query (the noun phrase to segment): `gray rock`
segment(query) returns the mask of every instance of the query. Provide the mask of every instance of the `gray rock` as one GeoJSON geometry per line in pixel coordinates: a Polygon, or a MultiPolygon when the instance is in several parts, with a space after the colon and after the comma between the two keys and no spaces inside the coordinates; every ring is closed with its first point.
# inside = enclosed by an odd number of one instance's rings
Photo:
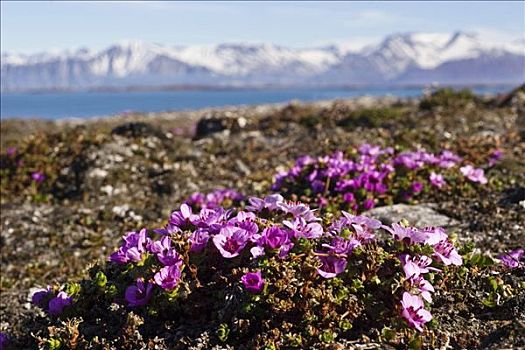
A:
{"type": "Polygon", "coordinates": [[[447,227],[458,225],[459,223],[455,220],[447,216],[441,214],[436,211],[436,204],[430,204],[408,205],[406,204],[397,204],[395,205],[382,207],[378,207],[364,213],[363,215],[377,219],[388,225],[398,222],[404,219],[409,221],[410,225],[418,227],[436,226],[447,227]]]}

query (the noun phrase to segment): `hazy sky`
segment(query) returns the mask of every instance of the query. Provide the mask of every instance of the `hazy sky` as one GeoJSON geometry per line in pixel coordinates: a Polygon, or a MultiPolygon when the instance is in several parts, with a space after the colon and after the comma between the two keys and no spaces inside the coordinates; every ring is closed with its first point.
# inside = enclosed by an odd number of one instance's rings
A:
{"type": "Polygon", "coordinates": [[[127,2],[11,2],[1,1],[1,51],[32,53],[43,50],[88,47],[97,49],[122,40],[136,39],[170,45],[211,44],[225,42],[267,42],[296,47],[317,46],[332,43],[349,43],[353,46],[359,46],[392,33],[409,31],[448,32],[459,30],[481,33],[493,40],[507,40],[525,37],[525,1],[505,2],[332,2],[151,2],[147,1],[127,2]]]}

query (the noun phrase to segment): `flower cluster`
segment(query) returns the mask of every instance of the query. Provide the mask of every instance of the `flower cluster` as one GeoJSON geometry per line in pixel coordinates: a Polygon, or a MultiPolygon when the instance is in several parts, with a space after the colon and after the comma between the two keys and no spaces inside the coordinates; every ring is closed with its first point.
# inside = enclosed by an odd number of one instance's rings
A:
{"type": "Polygon", "coordinates": [[[200,208],[214,209],[220,207],[230,207],[235,206],[244,199],[244,196],[235,190],[233,189],[217,189],[207,194],[200,192],[196,192],[190,195],[185,201],[185,203],[191,206],[195,209],[200,208]]]}
{"type": "MultiPolygon", "coordinates": [[[[439,228],[417,228],[396,224],[386,226],[376,219],[344,212],[337,219],[330,215],[320,218],[316,210],[303,203],[287,201],[278,193],[263,198],[251,197],[244,208],[204,208],[196,211],[185,202],[172,213],[164,228],[125,233],[120,246],[109,257],[106,269],[91,273],[92,280],[77,285],[84,291],[76,293],[73,305],[79,309],[94,302],[102,301],[123,304],[139,313],[143,310],[148,314],[176,318],[169,310],[175,305],[183,317],[194,312],[192,305],[203,296],[232,291],[239,294],[242,307],[231,311],[242,317],[265,317],[282,309],[286,316],[292,306],[308,313],[304,322],[326,322],[322,327],[327,327],[350,308],[354,308],[350,322],[356,320],[366,298],[367,288],[375,288],[377,301],[395,297],[402,297],[400,316],[407,321],[408,326],[420,331],[432,316],[424,304],[431,302],[434,289],[425,274],[440,272],[439,265],[461,265],[462,259],[444,231],[439,228]],[[323,321],[319,316],[322,304],[334,309],[333,315],[323,321]],[[378,241],[383,232],[390,232],[393,239],[378,241]],[[393,288],[391,282],[401,280],[401,292],[393,288]],[[245,314],[257,307],[257,312],[251,316],[245,314]],[[305,300],[294,306],[292,300],[305,300]],[[401,263],[402,269],[391,268],[401,263]]],[[[35,294],[32,302],[58,316],[73,300],[64,292],[54,293],[48,288],[35,294]]],[[[389,309],[382,311],[382,322],[390,322],[391,317],[397,318],[399,308],[395,302],[389,309]]]]}
{"type": "MultiPolygon", "coordinates": [[[[433,154],[422,150],[414,151],[396,152],[392,147],[384,148],[367,144],[363,144],[348,154],[338,151],[329,156],[318,157],[304,156],[297,159],[294,166],[287,171],[277,173],[272,189],[290,195],[297,195],[301,200],[311,202],[316,200],[318,206],[325,206],[331,203],[336,203],[341,207],[350,209],[356,212],[361,212],[370,209],[378,204],[387,204],[393,202],[408,201],[433,187],[439,189],[447,186],[447,177],[454,178],[458,177],[456,168],[463,162],[462,158],[447,150],[443,150],[440,154],[433,154]]],[[[486,184],[487,180],[482,168],[474,168],[471,164],[461,167],[460,172],[469,182],[486,184]]]]}
{"type": "Polygon", "coordinates": [[[343,217],[333,223],[329,228],[328,234],[330,238],[330,243],[326,243],[321,246],[327,250],[318,253],[322,266],[318,268],[318,274],[325,278],[332,278],[343,272],[347,264],[347,259],[351,254],[355,248],[371,243],[375,240],[375,231],[382,226],[380,221],[362,216],[355,216],[343,211],[343,217]]]}
{"type": "MultiPolygon", "coordinates": [[[[129,306],[142,306],[147,304],[152,295],[153,284],[158,285],[158,286],[167,291],[171,291],[176,288],[181,278],[181,272],[183,264],[182,259],[172,245],[172,241],[169,236],[165,236],[158,240],[153,240],[148,236],[146,228],[138,232],[128,232],[123,238],[123,243],[118,250],[110,255],[109,260],[117,264],[136,263],[142,263],[150,256],[156,258],[156,271],[153,277],[153,283],[146,281],[140,277],[136,279],[136,284],[127,287],[125,294],[125,298],[129,306]]],[[[191,211],[187,205],[183,205],[183,212],[191,211]]],[[[183,215],[179,211],[178,215],[183,215]]]]}
{"type": "MultiPolygon", "coordinates": [[[[164,228],[152,230],[161,238],[155,239],[149,235],[146,229],[136,232],[129,232],[124,235],[121,246],[109,256],[109,261],[118,265],[133,264],[137,266],[148,263],[152,275],[139,277],[125,290],[125,299],[130,307],[145,306],[151,298],[155,287],[159,287],[167,292],[175,291],[183,277],[184,262],[182,256],[174,246],[177,238],[183,238],[189,245],[189,254],[201,254],[206,251],[213,256],[213,250],[226,259],[233,259],[247,252],[254,258],[269,254],[277,254],[281,259],[285,257],[298,239],[302,238],[311,239],[320,237],[323,233],[323,229],[313,211],[305,204],[288,202],[279,195],[271,195],[263,199],[250,197],[246,211],[239,210],[235,213],[222,207],[204,208],[197,213],[186,203],[182,204],[179,210],[174,211],[164,228]]],[[[243,275],[242,283],[247,291],[254,293],[259,292],[265,283],[260,271],[243,275]]]]}
{"type": "Polygon", "coordinates": [[[405,284],[409,290],[404,292],[401,304],[402,306],[402,316],[410,326],[422,331],[422,326],[432,318],[430,312],[424,308],[424,302],[431,303],[432,299],[431,293],[435,291],[430,282],[426,280],[424,275],[433,272],[440,272],[437,268],[431,266],[434,259],[446,266],[450,265],[454,265],[458,266],[462,265],[462,258],[442,228],[429,227],[421,229],[410,227],[406,227],[399,224],[394,224],[390,227],[383,227],[391,233],[394,239],[403,243],[409,250],[411,245],[428,246],[432,247],[432,253],[431,257],[420,253],[414,254],[403,253],[398,256],[403,268],[405,284]]]}

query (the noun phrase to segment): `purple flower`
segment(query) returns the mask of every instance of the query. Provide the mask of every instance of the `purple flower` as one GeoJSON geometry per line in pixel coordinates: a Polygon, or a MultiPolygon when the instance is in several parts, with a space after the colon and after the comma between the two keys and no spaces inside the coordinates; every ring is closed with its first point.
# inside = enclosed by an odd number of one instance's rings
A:
{"type": "Polygon", "coordinates": [[[472,182],[476,182],[482,184],[486,184],[488,181],[484,174],[484,170],[480,168],[474,168],[470,165],[467,165],[460,168],[460,172],[472,182]]]}
{"type": "Polygon", "coordinates": [[[330,244],[331,245],[326,244],[322,244],[322,247],[329,248],[328,253],[340,255],[345,255],[349,254],[357,247],[361,245],[361,242],[353,238],[349,239],[344,238],[339,236],[334,236],[330,244]]]}
{"type": "Polygon", "coordinates": [[[316,209],[312,209],[307,205],[303,203],[297,202],[286,201],[282,201],[277,204],[279,209],[285,213],[290,214],[295,218],[299,218],[298,217],[302,218],[308,222],[319,221],[321,219],[315,216],[316,209]]]}
{"type": "Polygon", "coordinates": [[[488,165],[491,167],[495,165],[501,158],[503,155],[503,151],[499,149],[496,149],[491,153],[489,157],[489,161],[488,165]]]}
{"type": "Polygon", "coordinates": [[[150,239],[147,236],[147,230],[144,228],[137,233],[137,232],[130,232],[126,233],[123,239],[125,243],[124,246],[129,248],[134,247],[135,247],[141,252],[145,252],[150,239]]]}
{"type": "Polygon", "coordinates": [[[249,240],[249,236],[246,230],[231,226],[226,226],[221,229],[219,234],[215,235],[213,238],[213,242],[223,257],[228,258],[232,258],[238,256],[249,240]]]}
{"type": "Polygon", "coordinates": [[[525,254],[525,250],[521,248],[518,248],[507,253],[500,255],[499,258],[500,259],[502,264],[509,268],[516,268],[523,264],[521,262],[522,259],[525,254]]]}
{"type": "Polygon", "coordinates": [[[46,177],[44,173],[39,171],[35,172],[33,172],[31,176],[32,180],[37,183],[42,183],[45,179],[46,177]]]}
{"type": "Polygon", "coordinates": [[[307,223],[305,219],[301,217],[296,217],[293,222],[285,220],[283,222],[284,225],[291,229],[295,238],[302,238],[313,239],[322,236],[323,230],[322,226],[318,223],[307,223]]]}
{"type": "Polygon", "coordinates": [[[186,199],[185,203],[191,206],[204,207],[204,205],[206,198],[205,194],[204,194],[200,192],[196,192],[192,194],[186,199]]]}
{"type": "Polygon", "coordinates": [[[178,265],[173,265],[171,266],[166,266],[162,268],[154,275],[154,279],[155,283],[165,290],[171,291],[177,286],[180,280],[181,276],[181,271],[178,265]]]}
{"type": "Polygon", "coordinates": [[[142,306],[147,304],[151,298],[152,294],[153,285],[150,283],[145,283],[143,278],[138,278],[135,285],[130,286],[126,288],[125,294],[125,298],[128,303],[130,307],[142,306]]]}
{"type": "Polygon", "coordinates": [[[237,201],[243,200],[245,197],[238,192],[232,189],[217,189],[213,191],[205,195],[205,194],[198,192],[192,194],[185,202],[189,205],[197,207],[213,209],[220,207],[226,200],[237,201]]]}
{"type": "Polygon", "coordinates": [[[46,289],[40,289],[34,292],[31,298],[32,299],[32,303],[37,306],[44,310],[48,310],[49,297],[54,294],[50,286],[47,286],[46,289]]]}
{"type": "Polygon", "coordinates": [[[347,203],[353,203],[355,201],[355,197],[353,193],[349,192],[348,192],[343,195],[343,201],[347,203]]]}
{"type": "Polygon", "coordinates": [[[462,160],[462,158],[451,152],[447,150],[443,150],[441,154],[438,159],[438,166],[442,168],[452,168],[462,160]]]}
{"type": "Polygon", "coordinates": [[[9,338],[5,333],[1,332],[0,333],[0,350],[3,350],[9,339],[9,338]]]}
{"type": "Polygon", "coordinates": [[[164,236],[158,241],[149,244],[149,251],[156,254],[157,258],[163,265],[167,266],[176,265],[182,265],[182,260],[179,254],[172,247],[172,242],[170,236],[164,236]]]}
{"type": "Polygon", "coordinates": [[[123,247],[121,247],[116,251],[112,253],[111,253],[108,259],[111,263],[112,262],[119,264],[124,264],[128,262],[129,258],[127,254],[127,249],[123,247]]]}
{"type": "Polygon", "coordinates": [[[368,155],[375,156],[381,154],[381,150],[380,146],[367,144],[363,144],[358,148],[358,152],[363,155],[368,155]]]}
{"type": "Polygon", "coordinates": [[[262,243],[272,249],[276,249],[280,247],[289,243],[289,237],[287,232],[277,226],[273,226],[264,229],[261,237],[262,243]]]}
{"type": "Polygon", "coordinates": [[[67,295],[64,291],[62,291],[58,293],[56,297],[50,299],[48,307],[49,307],[49,314],[53,315],[57,315],[61,314],[64,308],[72,303],[72,298],[67,295]]]}
{"type": "Polygon", "coordinates": [[[7,156],[11,157],[15,155],[17,152],[17,148],[15,147],[8,147],[6,151],[7,156]]]}
{"type": "Polygon", "coordinates": [[[402,311],[401,316],[406,320],[410,327],[416,328],[417,330],[421,332],[423,331],[422,326],[426,323],[432,319],[432,315],[428,311],[424,309],[424,304],[421,298],[417,296],[412,295],[408,292],[404,292],[402,302],[401,300],[402,307],[402,311]]]}
{"type": "Polygon", "coordinates": [[[371,198],[367,199],[363,202],[362,207],[364,210],[368,210],[373,208],[375,206],[375,202],[374,199],[369,199],[371,198]]]}
{"type": "Polygon", "coordinates": [[[262,289],[264,285],[265,281],[262,277],[260,269],[259,271],[253,272],[249,272],[242,276],[241,281],[243,284],[246,290],[252,293],[259,293],[262,289]]]}
{"type": "Polygon", "coordinates": [[[327,278],[332,278],[343,272],[345,270],[347,263],[347,259],[341,258],[334,256],[321,256],[320,259],[323,265],[316,270],[322,277],[327,278]]]}
{"type": "Polygon", "coordinates": [[[423,185],[422,183],[418,182],[413,182],[411,186],[412,192],[414,193],[418,193],[422,191],[424,186],[423,185]]]}
{"type": "Polygon", "coordinates": [[[355,232],[355,238],[362,244],[367,244],[373,242],[375,239],[375,235],[366,225],[352,224],[351,226],[354,228],[355,232]]]}
{"type": "Polygon", "coordinates": [[[382,223],[378,220],[370,218],[366,216],[358,215],[353,215],[345,211],[342,211],[343,216],[344,216],[345,223],[348,225],[353,223],[366,226],[371,229],[377,229],[381,227],[382,227],[382,223]]]}
{"type": "Polygon", "coordinates": [[[254,212],[259,212],[264,210],[273,211],[278,209],[278,205],[284,201],[284,198],[279,194],[275,194],[267,196],[263,199],[255,197],[248,198],[249,204],[246,208],[246,210],[254,212]]]}
{"type": "Polygon", "coordinates": [[[147,235],[147,229],[143,229],[139,232],[130,232],[126,233],[123,237],[123,244],[116,252],[112,253],[109,257],[109,261],[114,262],[119,264],[123,264],[127,263],[131,261],[137,262],[142,260],[143,254],[147,254],[147,248],[151,243],[151,239],[147,235]]]}
{"type": "Polygon", "coordinates": [[[190,235],[189,239],[188,239],[191,243],[190,252],[194,253],[198,253],[203,251],[207,244],[209,239],[209,234],[206,230],[200,229],[198,229],[190,235]]]}
{"type": "Polygon", "coordinates": [[[328,202],[327,198],[323,197],[319,197],[317,201],[318,206],[321,208],[327,207],[328,206],[328,202]]]}
{"type": "Polygon", "coordinates": [[[195,226],[200,217],[192,213],[192,208],[188,204],[184,203],[181,206],[179,211],[175,211],[171,214],[170,218],[169,223],[171,227],[175,232],[180,231],[192,230],[195,226]]]}
{"type": "Polygon", "coordinates": [[[324,182],[319,180],[315,180],[311,182],[311,187],[314,193],[323,193],[325,189],[325,185],[326,186],[324,182]]]}
{"type": "Polygon", "coordinates": [[[440,188],[444,186],[446,183],[442,174],[437,174],[434,172],[433,171],[430,175],[429,179],[431,184],[436,187],[440,188]]]}

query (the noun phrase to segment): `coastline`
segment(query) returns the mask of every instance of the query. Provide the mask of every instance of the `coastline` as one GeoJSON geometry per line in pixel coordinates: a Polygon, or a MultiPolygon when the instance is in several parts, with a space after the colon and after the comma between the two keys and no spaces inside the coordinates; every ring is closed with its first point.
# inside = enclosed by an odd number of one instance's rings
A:
{"type": "Polygon", "coordinates": [[[282,103],[272,103],[249,105],[234,105],[219,107],[210,107],[197,109],[177,110],[170,110],[162,112],[147,112],[123,113],[112,115],[104,115],[85,118],[79,117],[56,119],[20,118],[9,118],[0,120],[1,130],[0,135],[2,139],[0,143],[2,149],[11,140],[18,139],[36,132],[46,132],[76,127],[82,125],[87,126],[94,125],[105,128],[112,128],[120,124],[135,122],[146,122],[154,125],[169,122],[173,128],[189,128],[201,119],[213,117],[226,118],[242,117],[248,119],[256,119],[276,112],[288,106],[299,106],[316,110],[332,107],[336,104],[355,109],[377,107],[386,107],[398,103],[417,103],[424,96],[414,97],[397,97],[393,95],[377,96],[366,96],[337,99],[319,100],[310,102],[295,100],[282,103]]]}

